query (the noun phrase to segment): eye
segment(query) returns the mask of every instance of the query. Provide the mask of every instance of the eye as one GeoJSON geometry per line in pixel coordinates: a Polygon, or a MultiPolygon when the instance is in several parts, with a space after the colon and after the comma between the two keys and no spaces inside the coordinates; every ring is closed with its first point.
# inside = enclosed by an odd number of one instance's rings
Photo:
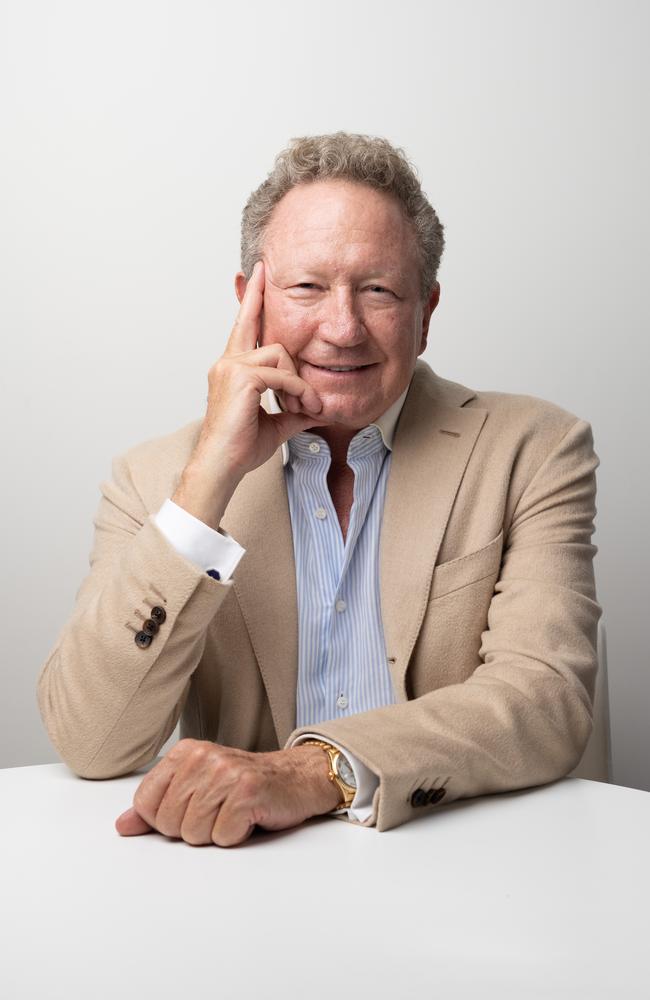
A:
{"type": "Polygon", "coordinates": [[[303,282],[293,286],[302,289],[309,290],[313,290],[318,287],[315,283],[307,282],[303,282]]]}
{"type": "Polygon", "coordinates": [[[385,294],[389,296],[395,294],[390,290],[383,286],[377,285],[370,285],[372,286],[367,286],[368,290],[378,294],[385,294]]]}

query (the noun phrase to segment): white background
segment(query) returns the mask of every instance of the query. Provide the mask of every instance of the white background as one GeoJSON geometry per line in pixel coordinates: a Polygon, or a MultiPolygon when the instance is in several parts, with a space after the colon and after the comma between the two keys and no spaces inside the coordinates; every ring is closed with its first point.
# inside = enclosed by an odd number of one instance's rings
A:
{"type": "Polygon", "coordinates": [[[551,400],[591,423],[599,457],[596,580],[608,638],[615,781],[650,790],[650,716],[648,525],[648,337],[649,5],[641,1],[348,2],[222,5],[215,2],[47,2],[17,1],[0,4],[0,264],[2,504],[0,767],[56,761],[36,706],[35,681],[86,573],[100,481],[109,477],[111,456],[204,415],[207,370],[221,353],[237,310],[233,282],[238,260],[240,209],[290,137],[342,129],[382,135],[407,150],[446,229],[447,246],[439,276],[442,288],[425,358],[438,374],[477,389],[523,392],[551,400]]]}

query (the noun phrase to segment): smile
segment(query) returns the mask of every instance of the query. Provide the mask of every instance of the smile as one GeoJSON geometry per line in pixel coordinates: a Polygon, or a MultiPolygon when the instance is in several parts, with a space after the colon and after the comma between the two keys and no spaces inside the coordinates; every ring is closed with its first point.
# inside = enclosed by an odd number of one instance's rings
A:
{"type": "Polygon", "coordinates": [[[312,369],[334,375],[353,375],[375,366],[373,364],[364,365],[358,366],[334,366],[330,367],[315,365],[305,362],[312,369]]]}

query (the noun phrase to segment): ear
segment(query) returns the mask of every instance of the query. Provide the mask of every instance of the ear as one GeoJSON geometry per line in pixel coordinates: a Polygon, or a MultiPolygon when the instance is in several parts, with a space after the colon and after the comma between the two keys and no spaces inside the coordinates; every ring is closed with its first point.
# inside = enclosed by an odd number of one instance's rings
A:
{"type": "Polygon", "coordinates": [[[421,355],[427,347],[427,339],[431,315],[437,306],[440,298],[440,285],[437,280],[428,299],[423,306],[420,349],[417,355],[421,355]]]}
{"type": "Polygon", "coordinates": [[[246,289],[248,281],[243,271],[240,271],[236,274],[234,283],[237,299],[241,305],[246,289]]]}

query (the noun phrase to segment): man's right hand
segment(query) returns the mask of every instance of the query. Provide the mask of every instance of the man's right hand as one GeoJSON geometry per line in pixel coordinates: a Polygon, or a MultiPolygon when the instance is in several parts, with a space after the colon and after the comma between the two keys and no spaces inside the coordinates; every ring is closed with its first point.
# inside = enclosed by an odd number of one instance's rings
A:
{"type": "Polygon", "coordinates": [[[208,403],[198,442],[188,462],[172,500],[212,528],[217,529],[229,500],[244,475],[267,461],[282,443],[300,431],[310,427],[324,425],[317,420],[322,404],[317,392],[298,374],[292,357],[280,343],[258,348],[264,293],[264,263],[258,260],[251,276],[223,356],[213,365],[208,374],[208,403]],[[287,412],[269,415],[260,405],[261,396],[268,388],[282,393],[287,412]]]}

